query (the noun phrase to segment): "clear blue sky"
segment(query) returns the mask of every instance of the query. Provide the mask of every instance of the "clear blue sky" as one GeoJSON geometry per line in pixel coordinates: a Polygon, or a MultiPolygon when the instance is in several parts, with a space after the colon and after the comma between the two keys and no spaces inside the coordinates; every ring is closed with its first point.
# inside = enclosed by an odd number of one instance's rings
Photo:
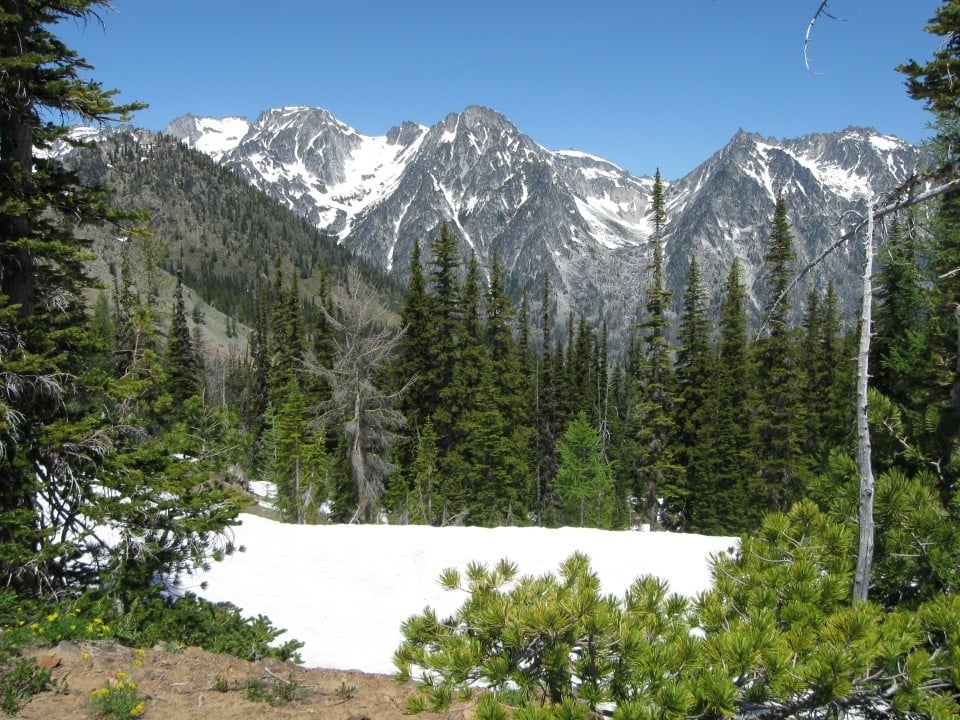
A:
{"type": "Polygon", "coordinates": [[[928,133],[929,114],[907,96],[895,66],[910,58],[928,59],[940,40],[922,30],[939,3],[932,0],[831,0],[829,9],[840,21],[823,17],[815,26],[809,50],[813,72],[804,68],[803,37],[820,0],[281,0],[114,0],[115,11],[104,15],[104,26],[66,24],[62,37],[96,68],[92,75],[107,88],[121,88],[123,98],[150,102],[135,124],[159,131],[180,114],[257,116],[262,110],[288,105],[319,105],[364,134],[379,135],[405,120],[431,125],[473,103],[498,109],[539,144],[554,150],[572,148],[599,155],[640,176],[660,168],[666,179],[678,179],[723,146],[739,128],[781,138],[864,125],[919,143],[928,133]]]}

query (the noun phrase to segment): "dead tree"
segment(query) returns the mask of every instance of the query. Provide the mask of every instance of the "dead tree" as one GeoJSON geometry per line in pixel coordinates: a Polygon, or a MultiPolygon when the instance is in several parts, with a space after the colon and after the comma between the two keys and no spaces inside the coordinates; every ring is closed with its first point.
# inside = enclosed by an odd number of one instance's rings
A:
{"type": "Polygon", "coordinates": [[[331,391],[331,398],[320,407],[321,420],[339,425],[346,441],[346,454],[358,499],[356,517],[365,522],[375,522],[377,504],[385,488],[385,481],[394,468],[389,459],[389,451],[399,438],[397,432],[404,424],[404,416],[394,406],[399,393],[390,393],[378,387],[375,381],[378,370],[392,352],[404,330],[388,323],[386,310],[380,303],[374,289],[365,283],[356,268],[350,267],[345,284],[334,289],[331,295],[337,313],[324,312],[336,333],[334,357],[329,366],[314,365],[310,368],[326,380],[331,391]]]}

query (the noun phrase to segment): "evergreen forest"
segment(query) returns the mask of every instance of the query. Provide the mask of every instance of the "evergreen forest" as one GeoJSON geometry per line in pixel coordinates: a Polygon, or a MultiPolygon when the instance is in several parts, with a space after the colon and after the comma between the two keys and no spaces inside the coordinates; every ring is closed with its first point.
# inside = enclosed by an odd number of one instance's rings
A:
{"type": "Polygon", "coordinates": [[[51,116],[104,124],[124,123],[138,110],[84,76],[89,66],[55,35],[58,20],[94,18],[109,5],[98,0],[2,0],[0,8],[0,611],[1,694],[12,706],[43,673],[20,655],[23,613],[46,616],[51,607],[118,619],[119,642],[141,643],[162,633],[178,641],[213,645],[227,637],[253,655],[295,656],[296,645],[269,647],[278,633],[268,622],[190,596],[174,606],[165,590],[183,573],[234,551],[228,530],[251,503],[245,484],[262,479],[276,486],[275,518],[289,523],[396,523],[644,529],[742,537],[738,556],[715,561],[714,589],[694,601],[675,597],[651,579],[639,580],[623,601],[601,596],[588,559],[574,555],[555,577],[519,580],[509,562],[441,580],[471,597],[451,623],[426,614],[410,620],[396,659],[401,676],[423,679],[410,710],[437,709],[483,685],[477,717],[568,718],[613,717],[957,717],[960,713],[960,492],[960,201],[958,161],[960,1],[945,0],[927,29],[944,41],[931,60],[901,65],[908,93],[932,112],[934,165],[874,208],[848,242],[864,242],[876,267],[865,275],[864,313],[844,318],[832,286],[799,298],[792,290],[797,267],[794,225],[780,197],[766,241],[762,270],[769,300],[758,323],[750,323],[740,265],[730,266],[717,317],[712,317],[694,256],[679,299],[664,285],[663,232],[669,221],[658,171],[650,197],[649,286],[635,289],[639,319],[625,347],[610,347],[606,328],[575,314],[556,318],[549,275],[530,279],[538,296],[509,297],[498,256],[487,267],[459,254],[452,228],[443,224],[416,246],[403,288],[225,170],[167,138],[117,132],[98,156],[51,116]],[[42,152],[63,141],[79,148],[68,165],[42,152]],[[147,192],[157,199],[135,208],[122,198],[147,192]],[[211,616],[222,630],[202,630],[211,616]]]}

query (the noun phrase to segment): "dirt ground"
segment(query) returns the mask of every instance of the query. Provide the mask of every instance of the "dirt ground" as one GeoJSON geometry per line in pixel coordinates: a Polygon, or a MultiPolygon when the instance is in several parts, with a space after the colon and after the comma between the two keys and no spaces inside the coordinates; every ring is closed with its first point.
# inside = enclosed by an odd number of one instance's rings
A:
{"type": "MultiPolygon", "coordinates": [[[[40,665],[51,668],[55,689],[41,693],[24,706],[16,717],[40,720],[90,720],[93,716],[88,706],[92,691],[106,686],[121,673],[136,684],[138,693],[144,701],[144,712],[139,717],[151,720],[251,720],[263,718],[315,718],[323,720],[397,720],[410,717],[403,713],[411,687],[400,686],[389,676],[320,669],[306,669],[276,661],[253,663],[192,648],[137,650],[106,643],[65,643],[33,653],[40,665]],[[304,698],[279,705],[248,699],[249,683],[258,680],[271,689],[282,683],[294,683],[304,698]]],[[[443,715],[448,720],[472,720],[470,709],[461,707],[443,715]]],[[[437,719],[436,715],[425,713],[419,717],[437,719]]]]}

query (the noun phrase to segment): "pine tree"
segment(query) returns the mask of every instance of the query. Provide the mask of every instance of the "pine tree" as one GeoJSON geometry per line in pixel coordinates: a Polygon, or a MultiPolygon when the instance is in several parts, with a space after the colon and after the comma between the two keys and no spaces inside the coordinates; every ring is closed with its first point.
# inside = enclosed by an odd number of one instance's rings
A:
{"type": "Polygon", "coordinates": [[[684,509],[685,527],[697,528],[697,520],[693,515],[694,495],[712,495],[713,488],[708,487],[710,477],[706,467],[710,459],[704,455],[703,437],[705,424],[709,422],[707,412],[707,394],[713,372],[704,294],[696,257],[692,257],[689,265],[679,329],[675,371],[677,382],[677,401],[675,407],[675,423],[678,430],[679,461],[685,471],[685,484],[688,491],[684,509]]]}
{"type": "Polygon", "coordinates": [[[556,523],[556,497],[553,485],[557,467],[556,448],[558,413],[551,334],[552,319],[550,313],[551,296],[549,274],[544,273],[541,315],[542,348],[540,367],[533,386],[537,388],[534,424],[536,429],[534,444],[534,458],[536,487],[534,505],[537,524],[549,526],[556,523]]]}
{"type": "Polygon", "coordinates": [[[636,405],[632,412],[632,425],[628,429],[635,441],[636,453],[631,470],[635,475],[636,495],[642,512],[651,525],[682,526],[685,500],[684,474],[677,455],[677,427],[674,421],[675,382],[668,338],[669,323],[666,314],[671,302],[671,292],[665,288],[663,273],[663,235],[666,223],[665,203],[659,171],[655,175],[651,206],[653,233],[651,238],[652,254],[652,285],[648,288],[643,321],[640,326],[643,333],[641,357],[635,363],[636,405]]]}
{"type": "Polygon", "coordinates": [[[777,199],[765,257],[768,295],[771,299],[764,316],[765,335],[755,345],[759,405],[757,409],[757,449],[759,481],[757,501],[770,510],[786,510],[802,491],[806,480],[806,470],[802,456],[803,429],[805,419],[800,395],[802,387],[801,371],[799,364],[796,334],[789,323],[791,305],[786,294],[793,271],[794,252],[792,229],[787,217],[786,203],[780,194],[777,199]]]}
{"type": "MultiPolygon", "coordinates": [[[[920,422],[910,422],[906,456],[916,462],[936,469],[941,496],[947,505],[952,503],[960,471],[956,450],[960,433],[960,294],[960,285],[957,281],[960,265],[960,195],[955,187],[939,198],[934,207],[930,249],[924,258],[928,272],[926,300],[928,316],[906,340],[919,341],[922,334],[928,335],[926,358],[916,348],[904,348],[919,361],[910,373],[930,386],[928,393],[912,391],[916,399],[909,411],[920,422]]],[[[960,1],[945,0],[924,29],[942,39],[930,60],[922,64],[913,60],[896,68],[905,76],[908,93],[913,99],[922,101],[933,114],[936,132],[932,144],[943,179],[956,181],[958,148],[960,144],[960,110],[957,103],[960,97],[953,69],[960,58],[960,1]]]]}
{"type": "Polygon", "coordinates": [[[557,491],[561,499],[564,524],[585,527],[612,528],[620,517],[619,507],[625,503],[625,498],[618,498],[615,493],[613,472],[610,463],[603,457],[599,433],[591,424],[585,412],[581,410],[569,424],[557,444],[557,450],[560,460],[555,482],[557,491]]]}
{"type": "Polygon", "coordinates": [[[704,459],[703,478],[696,491],[691,493],[691,530],[713,534],[737,534],[756,527],[765,510],[761,505],[756,503],[750,493],[754,466],[751,414],[752,396],[749,384],[743,380],[752,376],[750,359],[751,353],[747,332],[746,289],[740,279],[739,263],[734,261],[727,277],[719,324],[719,330],[712,382],[709,383],[706,407],[706,422],[700,432],[700,456],[704,459]]]}
{"type": "Polygon", "coordinates": [[[178,275],[174,298],[174,306],[169,328],[164,359],[164,367],[166,374],[169,392],[174,402],[175,411],[180,408],[186,399],[199,391],[202,386],[202,362],[199,354],[192,341],[185,310],[181,278],[178,275]]]}

